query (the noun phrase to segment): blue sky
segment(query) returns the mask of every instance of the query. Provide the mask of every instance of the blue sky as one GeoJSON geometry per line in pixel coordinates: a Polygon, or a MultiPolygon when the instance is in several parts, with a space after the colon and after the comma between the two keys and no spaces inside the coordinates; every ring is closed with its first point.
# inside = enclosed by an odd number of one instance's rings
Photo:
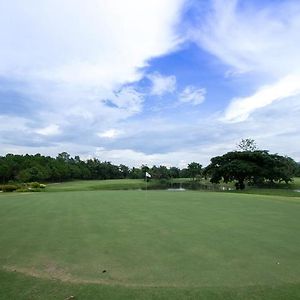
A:
{"type": "Polygon", "coordinates": [[[12,0],[0,2],[0,156],[9,153],[38,153],[55,156],[60,152],[65,151],[84,159],[92,157],[132,166],[162,164],[183,167],[192,160],[206,165],[212,157],[235,149],[238,142],[243,138],[254,138],[260,148],[290,156],[300,162],[300,1],[249,0],[245,1],[231,0],[226,1],[216,0],[127,0],[90,0],[86,1],[62,0],[26,1],[12,0]]]}

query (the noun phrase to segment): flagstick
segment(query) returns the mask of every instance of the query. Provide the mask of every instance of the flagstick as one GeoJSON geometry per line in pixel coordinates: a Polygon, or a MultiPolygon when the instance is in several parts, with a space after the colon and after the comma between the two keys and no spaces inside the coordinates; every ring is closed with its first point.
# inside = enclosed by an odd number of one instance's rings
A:
{"type": "Polygon", "coordinates": [[[146,186],[146,200],[147,198],[147,174],[145,174],[146,186]]]}
{"type": "Polygon", "coordinates": [[[148,187],[147,189],[148,178],[151,178],[151,175],[147,172],[145,172],[146,187],[145,199],[146,197],[147,199],[147,193],[148,187]]]}

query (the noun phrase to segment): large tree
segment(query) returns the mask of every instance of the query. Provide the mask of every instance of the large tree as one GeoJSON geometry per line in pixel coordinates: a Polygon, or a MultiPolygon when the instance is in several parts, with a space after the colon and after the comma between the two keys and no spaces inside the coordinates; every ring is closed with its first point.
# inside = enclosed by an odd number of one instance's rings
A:
{"type": "Polygon", "coordinates": [[[266,181],[273,182],[278,182],[283,181],[287,183],[291,181],[296,172],[297,166],[294,160],[288,157],[281,156],[277,154],[269,154],[268,151],[237,151],[229,152],[221,156],[218,156],[211,159],[211,163],[205,169],[204,174],[209,177],[212,183],[218,183],[222,180],[227,183],[228,182],[236,181],[236,189],[245,189],[245,181],[252,182],[255,184],[261,183],[266,181]]]}

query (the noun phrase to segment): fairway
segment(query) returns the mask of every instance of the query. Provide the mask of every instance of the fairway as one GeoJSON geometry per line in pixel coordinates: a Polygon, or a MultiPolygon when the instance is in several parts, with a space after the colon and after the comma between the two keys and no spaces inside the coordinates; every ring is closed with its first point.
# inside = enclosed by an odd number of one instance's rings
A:
{"type": "MultiPolygon", "coordinates": [[[[0,263],[2,276],[23,276],[32,280],[56,280],[64,284],[103,286],[112,290],[130,290],[155,288],[162,291],[169,289],[181,291],[194,291],[197,296],[201,289],[222,290],[249,289],[260,286],[260,292],[265,289],[284,289],[292,285],[297,287],[289,299],[294,299],[299,294],[300,272],[300,198],[223,193],[195,192],[139,191],[83,191],[81,192],[67,192],[24,194],[17,193],[0,195],[0,263]]],[[[120,295],[110,296],[114,299],[122,299],[120,295]]]]}

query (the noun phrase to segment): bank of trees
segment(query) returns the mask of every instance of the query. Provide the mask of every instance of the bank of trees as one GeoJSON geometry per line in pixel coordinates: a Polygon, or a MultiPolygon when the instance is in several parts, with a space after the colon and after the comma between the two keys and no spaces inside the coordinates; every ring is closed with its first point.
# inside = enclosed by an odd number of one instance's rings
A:
{"type": "MultiPolygon", "coordinates": [[[[195,172],[192,168],[180,169],[176,167],[156,166],[151,167],[145,166],[131,168],[123,164],[119,165],[115,165],[107,161],[101,161],[95,158],[86,160],[81,160],[79,156],[72,157],[66,152],[62,152],[55,158],[48,156],[44,156],[40,154],[32,155],[18,155],[8,154],[5,156],[0,156],[0,184],[6,183],[10,181],[27,182],[39,181],[40,182],[55,182],[79,179],[120,179],[124,178],[139,179],[144,178],[146,170],[150,173],[154,179],[166,179],[184,177],[191,177],[195,176],[195,172]]],[[[199,165],[197,173],[201,174],[201,165],[194,162],[190,166],[199,165]]]]}

